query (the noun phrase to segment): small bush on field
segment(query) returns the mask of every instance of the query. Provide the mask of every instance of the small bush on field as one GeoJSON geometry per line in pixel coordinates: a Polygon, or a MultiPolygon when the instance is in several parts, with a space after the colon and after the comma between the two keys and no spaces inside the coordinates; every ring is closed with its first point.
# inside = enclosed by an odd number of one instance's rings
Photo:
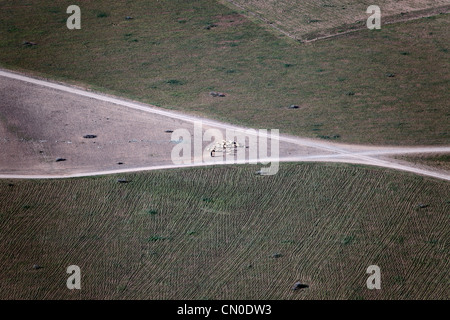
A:
{"type": "Polygon", "coordinates": [[[399,284],[403,284],[405,281],[404,277],[400,276],[395,276],[394,279],[395,282],[399,284]]]}
{"type": "Polygon", "coordinates": [[[12,26],[8,28],[7,31],[11,33],[14,32],[19,31],[19,27],[18,29],[16,26],[12,26]]]}
{"type": "Polygon", "coordinates": [[[175,79],[169,79],[171,80],[167,80],[166,83],[174,85],[183,85],[184,83],[185,82],[175,79]]]}
{"type": "Polygon", "coordinates": [[[100,12],[98,13],[97,14],[97,18],[101,18],[108,17],[108,14],[104,12],[100,12]]]}
{"type": "Polygon", "coordinates": [[[147,209],[147,214],[152,215],[156,215],[157,213],[157,211],[152,209],[148,210],[147,209]]]}
{"type": "Polygon", "coordinates": [[[152,242],[161,241],[169,239],[167,237],[157,236],[153,236],[147,239],[149,240],[147,241],[152,242]]]}
{"type": "Polygon", "coordinates": [[[345,245],[349,244],[353,242],[355,238],[354,236],[348,236],[344,238],[341,242],[341,243],[345,245]]]}
{"type": "Polygon", "coordinates": [[[126,289],[126,285],[119,285],[117,288],[117,290],[119,293],[123,293],[126,289]]]}
{"type": "Polygon", "coordinates": [[[330,139],[336,139],[340,138],[340,135],[337,134],[332,136],[326,135],[319,135],[318,138],[329,140],[330,139]]]}

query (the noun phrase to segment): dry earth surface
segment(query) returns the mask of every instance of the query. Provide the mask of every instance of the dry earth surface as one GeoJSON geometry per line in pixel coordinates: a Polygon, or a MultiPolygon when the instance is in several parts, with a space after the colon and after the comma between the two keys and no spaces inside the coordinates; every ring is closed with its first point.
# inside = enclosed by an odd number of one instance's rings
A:
{"type": "MultiPolygon", "coordinates": [[[[2,151],[0,155],[0,174],[52,174],[85,173],[118,169],[147,167],[162,165],[172,165],[171,153],[179,140],[172,140],[172,134],[164,131],[169,130],[185,129],[194,135],[194,124],[190,121],[185,121],[172,117],[132,109],[112,103],[0,76],[0,142],[2,151]],[[94,139],[82,138],[88,134],[97,135],[94,139]],[[67,161],[56,162],[56,158],[63,158],[67,161]]],[[[322,155],[331,153],[304,146],[299,146],[291,143],[280,142],[280,157],[298,155],[322,155]]],[[[215,127],[226,138],[225,129],[215,127]]],[[[212,126],[204,124],[202,134],[212,126]]],[[[210,144],[206,140],[201,147],[205,148],[210,144]]],[[[222,159],[222,154],[217,153],[217,160],[222,159]]],[[[272,141],[268,138],[268,147],[272,141]]],[[[250,158],[247,150],[246,158],[250,158]]],[[[207,160],[211,160],[208,153],[207,160]]],[[[196,118],[187,118],[193,121],[196,118]]]]}

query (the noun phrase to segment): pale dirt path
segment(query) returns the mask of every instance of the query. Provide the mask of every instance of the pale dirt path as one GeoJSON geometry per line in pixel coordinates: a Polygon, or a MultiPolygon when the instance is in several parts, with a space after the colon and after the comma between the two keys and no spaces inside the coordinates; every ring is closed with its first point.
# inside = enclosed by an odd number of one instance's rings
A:
{"type": "MultiPolygon", "coordinates": [[[[243,164],[247,164],[249,161],[220,161],[216,162],[195,163],[184,165],[161,165],[145,167],[112,170],[84,173],[73,173],[61,175],[31,175],[9,174],[1,174],[0,179],[51,179],[74,178],[97,176],[114,174],[138,172],[146,171],[171,169],[180,168],[204,167],[218,165],[243,164]]],[[[450,181],[450,175],[448,174],[407,166],[393,162],[375,159],[368,161],[353,159],[325,158],[316,159],[313,157],[295,157],[291,158],[284,158],[280,159],[280,162],[326,162],[359,164],[382,167],[431,177],[443,180],[450,181]]],[[[269,162],[271,159],[267,159],[269,162]]]]}
{"type": "MultiPolygon", "coordinates": [[[[300,147],[307,147],[317,149],[317,155],[304,155],[284,156],[280,158],[280,162],[295,162],[306,161],[329,162],[339,162],[370,165],[404,171],[450,181],[450,173],[444,172],[432,171],[402,164],[395,160],[383,160],[375,157],[391,155],[422,153],[450,153],[450,146],[394,147],[354,145],[333,143],[285,135],[280,135],[279,141],[294,144],[300,147]],[[324,150],[333,154],[323,154],[324,150]]],[[[40,80],[4,70],[0,70],[0,76],[3,77],[22,81],[72,94],[78,95],[101,101],[107,102],[133,109],[170,118],[192,123],[201,122],[205,126],[240,132],[244,132],[251,129],[237,126],[213,120],[184,114],[177,112],[164,110],[157,107],[91,92],[52,82],[40,80]]],[[[232,161],[221,161],[201,162],[185,165],[176,165],[172,164],[147,166],[109,170],[103,170],[88,172],[73,172],[58,175],[0,174],[0,178],[9,179],[34,179],[57,178],[67,178],[113,174],[142,171],[189,167],[194,167],[227,164],[235,164],[248,163],[248,161],[232,161]]],[[[260,158],[258,162],[264,162],[260,158]]],[[[272,159],[266,159],[269,163],[272,159]]]]}

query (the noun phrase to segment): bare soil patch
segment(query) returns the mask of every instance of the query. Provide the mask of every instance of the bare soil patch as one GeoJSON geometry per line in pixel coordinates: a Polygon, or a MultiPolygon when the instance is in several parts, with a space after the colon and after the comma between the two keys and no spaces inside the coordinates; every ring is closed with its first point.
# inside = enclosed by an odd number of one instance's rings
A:
{"type": "MultiPolygon", "coordinates": [[[[128,108],[114,104],[11,79],[0,77],[0,98],[2,105],[0,112],[0,173],[19,174],[60,174],[77,173],[128,168],[133,168],[173,164],[171,154],[174,147],[183,141],[172,140],[172,132],[178,129],[185,129],[194,135],[194,123],[169,117],[128,108]]],[[[280,142],[280,156],[319,154],[324,153],[311,148],[280,142]]],[[[204,151],[211,141],[203,141],[204,151]]],[[[217,153],[218,161],[223,157],[224,153],[217,153]]],[[[202,133],[211,127],[204,124],[202,133]]],[[[219,129],[225,139],[226,135],[225,130],[219,129]]],[[[248,158],[248,150],[245,150],[248,158]]]]}

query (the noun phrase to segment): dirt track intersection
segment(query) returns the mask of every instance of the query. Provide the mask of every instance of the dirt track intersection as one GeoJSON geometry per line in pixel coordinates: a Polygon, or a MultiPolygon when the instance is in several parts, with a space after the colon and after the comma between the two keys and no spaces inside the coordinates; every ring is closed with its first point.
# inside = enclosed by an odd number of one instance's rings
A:
{"type": "MultiPolygon", "coordinates": [[[[171,158],[171,153],[178,140],[172,140],[172,131],[179,129],[187,129],[194,137],[194,123],[202,122],[203,132],[211,128],[218,129],[226,136],[225,130],[243,132],[249,129],[206,119],[198,118],[123,99],[99,94],[63,85],[27,77],[6,71],[0,71],[0,143],[2,151],[0,155],[0,178],[55,178],[98,175],[103,174],[169,168],[183,166],[199,166],[226,163],[246,163],[249,159],[240,162],[229,158],[223,161],[220,157],[214,162],[193,161],[189,164],[175,165],[171,158]],[[86,138],[85,135],[95,135],[95,138],[86,138]],[[56,161],[59,157],[66,161],[56,161]]],[[[416,167],[405,162],[386,157],[390,155],[425,153],[443,153],[450,152],[450,146],[434,147],[383,147],[336,144],[323,141],[287,136],[281,133],[279,140],[279,161],[319,161],[356,163],[380,166],[431,176],[441,179],[450,180],[450,175],[447,171],[416,167]]],[[[204,150],[210,142],[206,141],[203,145],[204,150]]],[[[268,138],[269,145],[273,142],[268,138]]]]}

